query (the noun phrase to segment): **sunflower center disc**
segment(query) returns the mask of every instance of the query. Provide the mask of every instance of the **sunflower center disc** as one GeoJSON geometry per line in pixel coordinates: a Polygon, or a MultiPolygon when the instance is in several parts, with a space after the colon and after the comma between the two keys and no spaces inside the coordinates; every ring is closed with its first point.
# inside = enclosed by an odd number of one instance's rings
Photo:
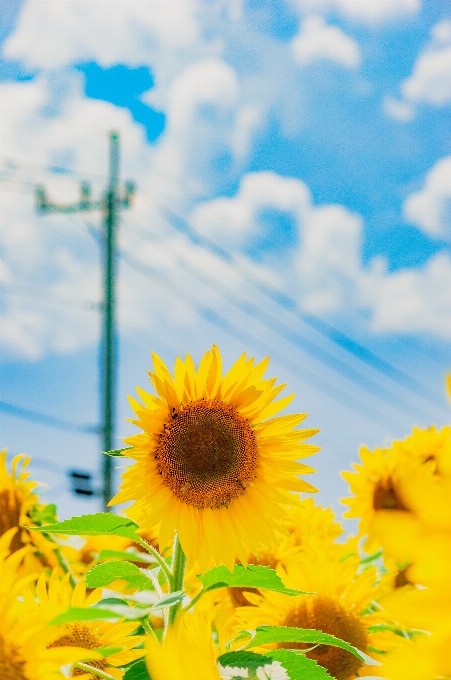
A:
{"type": "MultiPolygon", "coordinates": [[[[87,649],[95,649],[102,646],[101,638],[97,635],[84,623],[77,622],[68,624],[68,633],[50,644],[48,648],[69,646],[80,647],[87,649]]],[[[90,661],[85,663],[97,669],[102,670],[106,667],[106,663],[103,659],[96,661],[90,661]]],[[[75,667],[72,672],[73,677],[83,675],[87,672],[75,667]]]]}
{"type": "Polygon", "coordinates": [[[214,400],[210,401],[200,399],[173,410],[171,421],[165,424],[155,455],[158,473],[162,475],[164,482],[179,499],[188,504],[201,508],[212,508],[227,505],[235,498],[244,493],[247,486],[254,478],[257,465],[257,445],[254,432],[246,420],[231,406],[214,400]]]}
{"type": "MultiPolygon", "coordinates": [[[[20,502],[15,493],[11,498],[11,492],[7,489],[0,491],[0,536],[4,534],[10,529],[14,527],[19,527],[20,519],[20,502]]],[[[24,546],[21,540],[21,530],[19,529],[13,537],[10,544],[10,548],[11,552],[15,552],[24,546]]]]}
{"type": "MultiPolygon", "coordinates": [[[[292,609],[283,622],[283,626],[316,629],[342,639],[366,653],[368,646],[367,633],[357,615],[343,607],[335,598],[319,595],[311,597],[306,597],[304,601],[292,609]]],[[[328,645],[319,645],[314,649],[306,653],[307,657],[315,660],[329,672],[337,680],[346,680],[355,675],[362,664],[360,660],[348,651],[328,645]]],[[[303,649],[310,647],[311,643],[281,643],[279,647],[303,649]]]]}
{"type": "Polygon", "coordinates": [[[26,680],[26,677],[23,671],[24,662],[20,660],[16,651],[8,647],[2,637],[0,635],[0,677],[4,680],[26,680]]]}
{"type": "Polygon", "coordinates": [[[373,504],[374,510],[408,510],[396,488],[396,487],[390,476],[386,481],[379,481],[374,490],[373,495],[373,504]]]}

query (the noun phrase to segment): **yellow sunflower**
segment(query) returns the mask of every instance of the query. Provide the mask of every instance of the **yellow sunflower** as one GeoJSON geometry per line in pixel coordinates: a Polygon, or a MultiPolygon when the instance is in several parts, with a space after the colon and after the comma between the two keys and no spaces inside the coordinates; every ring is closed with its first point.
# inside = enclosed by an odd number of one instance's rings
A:
{"type": "Polygon", "coordinates": [[[61,647],[57,649],[50,648],[60,633],[57,628],[47,625],[52,616],[46,616],[39,612],[30,612],[19,598],[26,590],[33,576],[18,578],[18,570],[24,554],[30,550],[25,546],[6,558],[4,550],[0,555],[0,680],[64,680],[60,667],[80,661],[87,661],[100,655],[75,647],[61,647]]]}
{"type": "MultiPolygon", "coordinates": [[[[317,550],[318,544],[331,542],[343,533],[343,527],[335,520],[335,516],[331,509],[315,505],[313,498],[306,498],[301,501],[299,505],[289,508],[286,526],[290,535],[281,537],[278,544],[271,546],[271,550],[260,550],[257,556],[250,553],[247,559],[248,564],[267,566],[275,570],[279,564],[285,568],[289,564],[294,562],[303,551],[317,550]]],[[[213,608],[214,612],[213,622],[218,631],[228,630],[223,627],[231,623],[235,607],[252,605],[247,598],[247,593],[259,593],[258,589],[250,587],[228,587],[230,588],[212,591],[206,599],[213,608]]]]}
{"type": "Polygon", "coordinates": [[[447,678],[451,676],[451,663],[449,651],[451,643],[451,584],[448,578],[448,584],[444,584],[439,588],[432,587],[428,589],[412,590],[402,593],[398,591],[384,600],[384,606],[392,617],[408,628],[420,631],[414,637],[410,646],[387,656],[379,675],[395,680],[428,680],[442,678],[447,678]]]}
{"type": "Polygon", "coordinates": [[[391,448],[370,450],[363,446],[360,451],[361,465],[354,463],[355,472],[342,472],[343,476],[349,483],[354,496],[341,501],[350,507],[344,516],[360,518],[360,535],[367,537],[364,549],[373,552],[381,547],[381,537],[378,530],[379,517],[388,514],[387,520],[393,517],[397,510],[408,514],[412,509],[403,494],[404,482],[414,476],[420,475],[424,480],[443,473],[451,467],[451,428],[444,428],[437,433],[434,427],[421,431],[415,428],[412,435],[402,442],[396,440],[391,448]]]}
{"type": "Polygon", "coordinates": [[[267,367],[268,358],[256,365],[243,354],[223,378],[220,351],[215,346],[203,356],[197,371],[189,354],[184,362],[177,357],[173,378],[160,358],[153,354],[154,370],[149,375],[158,397],[137,389],[144,405],[130,399],[138,419],[132,421],[144,431],[125,440],[133,448],[129,454],[137,462],[124,473],[121,489],[111,503],[135,502],[126,512],[144,530],[150,530],[160,523],[159,542],[161,548],[167,547],[176,531],[190,565],[197,561],[203,572],[213,563],[232,567],[236,557],[245,564],[248,550],[257,555],[262,544],[268,547],[277,541],[276,532],[287,533],[282,523],[286,517],[286,505],[296,502],[293,492],[316,490],[296,475],[312,472],[312,468],[295,461],[316,452],[319,448],[303,442],[318,430],[294,430],[306,415],[274,416],[289,404],[293,395],[274,401],[284,387],[262,377],[267,367]]]}
{"type": "Polygon", "coordinates": [[[152,680],[205,680],[221,680],[216,663],[217,654],[212,637],[211,626],[208,615],[195,612],[179,618],[168,630],[163,643],[159,643],[154,637],[149,636],[146,643],[146,661],[152,680]]]}
{"type": "MultiPolygon", "coordinates": [[[[94,651],[103,647],[119,647],[119,651],[105,658],[100,658],[89,663],[92,667],[104,670],[114,677],[120,680],[125,672],[116,667],[127,664],[143,656],[145,651],[133,648],[143,641],[144,637],[131,634],[140,626],[139,622],[126,622],[122,620],[115,623],[104,621],[88,621],[68,623],[60,629],[59,635],[48,646],[53,649],[60,647],[75,647],[94,651]]],[[[47,575],[42,574],[36,586],[36,593],[31,588],[23,592],[24,603],[28,611],[38,615],[53,618],[58,614],[64,612],[70,607],[81,608],[88,607],[101,599],[102,595],[101,589],[96,589],[87,596],[85,584],[80,580],[74,588],[70,585],[68,573],[61,580],[54,570],[47,585],[47,575]]],[[[72,675],[82,677],[86,680],[97,680],[97,676],[84,673],[77,668],[72,675]]]]}
{"type": "Polygon", "coordinates": [[[426,478],[418,472],[403,479],[400,488],[403,496],[411,512],[381,513],[375,522],[381,542],[387,555],[400,562],[404,562],[409,565],[406,575],[410,582],[425,585],[449,583],[451,556],[451,478],[435,475],[426,478]]]}
{"type": "Polygon", "coordinates": [[[18,550],[25,545],[33,546],[33,551],[28,551],[24,554],[20,572],[22,574],[41,571],[46,567],[55,567],[57,563],[53,550],[56,546],[38,532],[30,532],[19,525],[33,526],[30,515],[38,502],[38,496],[34,493],[37,483],[29,479],[29,473],[26,469],[31,459],[21,454],[14,457],[11,464],[11,475],[8,471],[7,464],[7,450],[2,450],[0,454],[0,537],[12,529],[16,530],[10,533],[11,539],[9,548],[13,552],[18,550]]]}
{"type": "MultiPolygon", "coordinates": [[[[364,652],[383,651],[399,647],[401,638],[390,631],[377,628],[388,621],[382,612],[366,614],[365,610],[378,597],[377,572],[375,566],[359,573],[360,560],[355,539],[350,539],[346,544],[318,543],[317,549],[304,553],[287,567],[286,573],[280,566],[279,571],[283,581],[289,587],[315,594],[290,597],[275,592],[265,591],[258,595],[249,593],[247,597],[254,606],[237,608],[234,625],[235,633],[239,630],[253,630],[260,625],[283,626],[316,629],[343,639],[364,652]]],[[[314,659],[338,680],[348,680],[359,675],[372,674],[372,667],[366,667],[352,654],[339,648],[326,645],[320,645],[307,653],[307,657],[314,659]]],[[[309,646],[302,643],[283,643],[283,647],[304,649],[309,646]]]]}

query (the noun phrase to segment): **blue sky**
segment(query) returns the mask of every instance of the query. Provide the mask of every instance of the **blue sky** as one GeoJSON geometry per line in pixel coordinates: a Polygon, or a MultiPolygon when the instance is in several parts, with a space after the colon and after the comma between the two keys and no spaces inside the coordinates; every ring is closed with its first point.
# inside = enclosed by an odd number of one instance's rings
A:
{"type": "MultiPolygon", "coordinates": [[[[123,178],[137,181],[136,204],[122,215],[120,247],[140,265],[161,271],[159,283],[121,261],[118,288],[120,352],[117,435],[128,433],[126,394],[145,381],[151,349],[172,364],[176,354],[192,352],[197,361],[211,342],[218,342],[229,364],[243,349],[261,358],[267,351],[275,357],[273,370],[297,392],[296,408],[310,412],[310,426],[321,427],[317,482],[324,502],[333,503],[346,491],[338,472],[355,459],[360,443],[376,446],[407,435],[413,425],[444,424],[449,418],[442,378],[450,368],[451,310],[451,138],[451,13],[445,0],[373,0],[365,5],[348,0],[204,0],[99,3],[26,1],[6,4],[2,29],[1,82],[5,139],[0,165],[3,210],[0,258],[1,400],[77,423],[97,422],[99,314],[88,307],[101,299],[98,245],[88,231],[99,224],[100,215],[38,217],[34,212],[33,185],[45,183],[53,200],[76,201],[78,181],[89,178],[97,196],[104,187],[109,129],[121,131],[123,178]],[[433,398],[405,388],[363,362],[263,295],[260,287],[269,286],[287,294],[304,314],[311,314],[337,328],[436,394],[433,398]],[[193,242],[167,222],[167,207],[186,220],[204,240],[193,242]],[[220,260],[207,248],[211,239],[231,253],[231,260],[220,260]],[[253,317],[236,302],[244,300],[259,310],[253,317]],[[264,322],[263,313],[276,320],[273,325],[264,322]]],[[[16,418],[2,411],[0,417],[2,443],[13,452],[25,450],[40,460],[39,477],[49,483],[48,498],[59,496],[64,516],[94,508],[97,501],[73,501],[66,491],[61,470],[73,463],[96,472],[100,445],[93,435],[70,433],[16,418]]]]}

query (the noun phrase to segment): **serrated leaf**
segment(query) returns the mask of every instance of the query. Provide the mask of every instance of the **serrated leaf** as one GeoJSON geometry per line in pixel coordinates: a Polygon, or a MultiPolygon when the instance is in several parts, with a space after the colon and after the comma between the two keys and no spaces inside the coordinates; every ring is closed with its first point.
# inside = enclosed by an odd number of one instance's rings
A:
{"type": "Polygon", "coordinates": [[[150,564],[157,564],[156,559],[149,554],[144,553],[137,551],[125,551],[113,550],[105,549],[100,551],[99,557],[99,561],[103,561],[109,559],[118,559],[125,560],[133,562],[144,562],[150,564]]]}
{"type": "Polygon", "coordinates": [[[330,680],[332,677],[323,666],[317,664],[315,660],[307,658],[304,654],[294,653],[289,650],[281,649],[269,652],[268,656],[271,661],[278,661],[285,670],[290,680],[330,680]]]}
{"type": "Polygon", "coordinates": [[[128,668],[124,676],[123,675],[123,680],[151,680],[150,676],[148,672],[146,664],[144,659],[139,659],[128,668]]]}
{"type": "Polygon", "coordinates": [[[176,591],[165,596],[159,600],[156,604],[152,606],[150,611],[153,612],[161,609],[165,607],[170,606],[178,602],[182,601],[185,595],[183,591],[176,591]]]}
{"type": "Polygon", "coordinates": [[[263,665],[270,663],[267,656],[253,652],[245,651],[234,651],[230,652],[227,652],[218,657],[218,663],[224,667],[250,668],[255,669],[263,665]]]}
{"type": "Polygon", "coordinates": [[[143,590],[154,590],[153,582],[132,562],[120,561],[104,562],[93,567],[86,575],[86,585],[90,588],[104,587],[116,580],[123,580],[133,587],[143,590]]]}
{"type": "Polygon", "coordinates": [[[123,453],[130,450],[134,447],[124,447],[126,448],[112,450],[108,451],[102,451],[102,454],[113,457],[129,457],[123,453]]]}
{"type": "Polygon", "coordinates": [[[101,609],[105,609],[116,614],[117,617],[125,618],[131,620],[135,620],[144,618],[149,616],[151,609],[144,607],[138,606],[132,607],[126,603],[127,604],[113,604],[97,607],[97,608],[101,609]]]}
{"type": "Polygon", "coordinates": [[[346,642],[337,638],[334,636],[315,629],[305,629],[292,627],[276,626],[259,626],[255,632],[248,632],[253,638],[243,647],[244,651],[253,647],[272,643],[289,642],[302,642],[312,644],[326,644],[342,648],[351,653],[363,662],[369,665],[381,665],[380,663],[363,652],[346,642]]]}
{"type": "Polygon", "coordinates": [[[59,625],[72,622],[73,621],[83,621],[103,619],[116,619],[120,616],[115,612],[106,608],[94,607],[88,607],[84,608],[70,608],[65,612],[55,617],[50,623],[50,625],[59,625]]]}
{"type": "Polygon", "coordinates": [[[116,535],[136,540],[136,530],[139,528],[137,524],[127,518],[118,516],[113,513],[98,513],[90,515],[84,515],[76,517],[43,527],[28,527],[29,529],[39,531],[44,531],[49,533],[71,535],[89,536],[108,535],[116,535]]]}
{"type": "Polygon", "coordinates": [[[208,591],[223,587],[233,586],[236,587],[248,587],[259,588],[274,591],[292,596],[306,594],[302,591],[286,588],[276,571],[266,566],[258,565],[250,565],[246,568],[242,565],[235,565],[233,573],[224,566],[215,567],[206,572],[205,575],[198,575],[199,580],[203,583],[204,590],[208,591]]]}

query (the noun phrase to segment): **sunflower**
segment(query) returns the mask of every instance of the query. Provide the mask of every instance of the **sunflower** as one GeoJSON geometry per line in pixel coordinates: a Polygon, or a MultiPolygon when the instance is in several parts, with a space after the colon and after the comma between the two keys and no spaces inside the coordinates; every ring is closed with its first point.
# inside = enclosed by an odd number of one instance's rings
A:
{"type": "Polygon", "coordinates": [[[451,664],[449,652],[451,641],[451,587],[448,578],[448,584],[442,584],[441,588],[432,587],[428,589],[412,590],[402,593],[399,590],[384,600],[384,605],[392,617],[408,628],[419,631],[414,637],[409,647],[388,656],[384,663],[380,674],[393,680],[429,680],[433,678],[447,678],[451,676],[451,664]]]}
{"type": "Polygon", "coordinates": [[[63,679],[61,667],[79,661],[84,661],[100,656],[84,649],[63,647],[56,649],[50,648],[59,634],[58,628],[48,625],[51,616],[46,616],[39,612],[30,612],[19,598],[26,590],[33,576],[18,578],[20,564],[28,548],[24,546],[6,558],[6,551],[0,552],[0,676],[2,680],[52,680],[63,679]]]}
{"type": "Polygon", "coordinates": [[[212,637],[211,626],[208,615],[195,612],[178,618],[173,626],[168,629],[163,643],[159,643],[154,637],[149,636],[146,643],[146,663],[153,680],[212,680],[221,680],[216,662],[217,654],[212,637]]]}
{"type": "MultiPolygon", "coordinates": [[[[49,648],[54,649],[61,647],[75,647],[94,651],[99,648],[108,647],[116,647],[121,649],[105,658],[100,658],[89,663],[95,668],[104,669],[112,676],[119,679],[123,677],[124,672],[116,667],[125,665],[143,656],[144,650],[133,649],[145,639],[140,636],[132,635],[139,625],[139,622],[126,622],[122,620],[115,623],[104,621],[88,621],[68,623],[60,631],[58,636],[50,643],[49,648]]],[[[101,599],[102,593],[101,589],[97,589],[87,595],[85,585],[81,580],[73,589],[69,582],[69,573],[60,579],[54,570],[47,585],[47,575],[42,574],[36,586],[36,594],[31,588],[23,592],[24,603],[28,611],[38,615],[55,617],[59,613],[66,611],[70,607],[81,608],[88,607],[101,599]]],[[[86,680],[97,680],[97,676],[85,673],[76,668],[72,675],[82,677],[86,680]]]]}
{"type": "Polygon", "coordinates": [[[11,475],[8,471],[7,464],[7,450],[2,450],[0,454],[0,537],[13,529],[10,533],[11,539],[9,548],[13,553],[26,545],[32,546],[34,551],[26,551],[23,557],[20,574],[31,573],[42,571],[46,567],[55,567],[57,563],[53,550],[56,546],[38,532],[31,532],[20,525],[33,526],[31,516],[38,502],[38,496],[34,493],[37,483],[29,479],[29,473],[26,469],[31,459],[21,454],[14,457],[11,464],[11,475]]]}
{"type": "Polygon", "coordinates": [[[245,564],[248,551],[258,555],[260,543],[268,547],[277,541],[276,532],[285,533],[286,505],[297,501],[292,492],[317,490],[296,475],[313,472],[312,468],[295,461],[316,452],[319,448],[303,442],[318,430],[293,430],[304,418],[306,414],[274,417],[292,401],[293,395],[274,401],[285,385],[275,386],[276,379],[263,380],[268,358],[256,365],[243,354],[223,378],[220,352],[215,346],[202,357],[197,373],[192,359],[188,354],[184,362],[177,357],[173,379],[162,361],[153,354],[154,371],[149,374],[158,397],[137,389],[144,406],[131,399],[137,419],[132,421],[144,431],[125,440],[132,448],[128,454],[136,461],[124,474],[121,489],[111,503],[135,502],[125,513],[145,530],[150,530],[161,522],[159,533],[160,548],[167,547],[176,531],[189,565],[197,561],[203,572],[213,564],[224,564],[232,570],[236,557],[245,564]]]}
{"type": "Polygon", "coordinates": [[[427,478],[417,472],[402,480],[401,491],[411,511],[380,515],[376,520],[377,530],[385,552],[394,559],[409,565],[406,575],[410,582],[425,585],[441,584],[449,582],[451,558],[451,477],[433,475],[427,478]]]}
{"type": "Polygon", "coordinates": [[[354,518],[360,518],[360,535],[367,535],[365,549],[371,552],[381,548],[381,537],[378,527],[379,519],[385,514],[387,521],[391,521],[397,511],[407,514],[413,511],[404,493],[405,482],[413,476],[421,476],[424,481],[451,469],[451,428],[447,427],[438,432],[433,427],[426,430],[414,429],[412,435],[402,442],[396,440],[391,448],[370,450],[363,446],[360,451],[361,465],[354,463],[355,472],[342,472],[343,476],[349,483],[354,496],[341,501],[350,507],[344,516],[354,518]]]}
{"type": "MultiPolygon", "coordinates": [[[[317,549],[305,552],[288,566],[286,572],[279,566],[280,575],[287,586],[315,594],[291,597],[275,592],[265,591],[258,595],[248,594],[248,598],[254,606],[237,608],[234,625],[235,631],[254,629],[260,625],[283,626],[316,629],[343,639],[364,652],[383,651],[398,647],[400,638],[390,631],[379,629],[387,620],[382,613],[367,613],[369,606],[378,595],[378,577],[376,568],[372,567],[359,573],[360,562],[356,539],[351,539],[345,544],[336,544],[318,541],[317,549]]],[[[336,680],[347,680],[355,677],[364,670],[370,671],[354,656],[345,650],[327,645],[320,645],[307,652],[307,657],[315,660],[327,670],[336,680]]],[[[309,646],[302,643],[284,643],[282,647],[303,649],[309,646]]]]}

